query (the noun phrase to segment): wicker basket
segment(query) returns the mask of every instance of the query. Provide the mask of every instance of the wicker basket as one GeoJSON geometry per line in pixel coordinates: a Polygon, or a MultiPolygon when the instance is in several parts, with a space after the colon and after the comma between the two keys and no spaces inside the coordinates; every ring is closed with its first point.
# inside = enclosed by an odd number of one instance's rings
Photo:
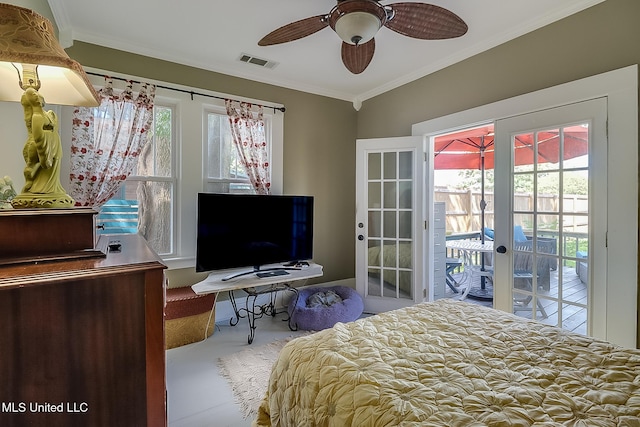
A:
{"type": "Polygon", "coordinates": [[[201,341],[212,335],[215,328],[215,294],[198,295],[189,287],[167,289],[167,303],[165,309],[165,348],[169,349],[196,342],[201,341]]]}

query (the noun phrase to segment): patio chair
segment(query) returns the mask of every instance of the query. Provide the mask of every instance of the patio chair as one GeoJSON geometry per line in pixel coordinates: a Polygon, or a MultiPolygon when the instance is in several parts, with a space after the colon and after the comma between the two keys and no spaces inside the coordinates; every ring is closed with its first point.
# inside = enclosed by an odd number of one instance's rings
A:
{"type": "MultiPolygon", "coordinates": [[[[548,237],[537,237],[537,286],[545,290],[550,290],[550,281],[551,271],[557,269],[557,261],[552,255],[557,254],[557,239],[548,237]],[[548,254],[551,256],[542,256],[539,254],[548,254]]],[[[533,271],[533,237],[525,235],[521,226],[516,225],[514,228],[514,252],[519,251],[521,253],[514,253],[514,271],[533,271]]],[[[493,240],[493,230],[486,227],[484,231],[486,238],[493,240]]],[[[492,265],[492,254],[485,254],[485,265],[489,266],[492,265]]]]}
{"type": "MultiPolygon", "coordinates": [[[[532,291],[532,284],[533,274],[528,271],[516,271],[514,273],[514,288],[524,290],[530,292],[532,291]]],[[[525,295],[516,293],[513,298],[514,314],[518,311],[533,311],[533,307],[528,307],[534,296],[527,294],[525,295]]],[[[539,298],[536,299],[537,310],[541,312],[542,318],[547,318],[548,316],[543,305],[539,298]]]]}
{"type": "MultiPolygon", "coordinates": [[[[551,270],[555,270],[557,267],[556,259],[550,255],[557,253],[556,239],[550,238],[538,238],[537,243],[536,268],[537,286],[547,291],[550,290],[550,282],[551,270]],[[549,253],[549,257],[544,255],[549,253]]],[[[534,258],[533,251],[533,241],[529,237],[526,241],[514,243],[514,271],[524,271],[533,273],[534,258]]]]}
{"type": "Polygon", "coordinates": [[[456,288],[459,284],[455,279],[452,274],[454,270],[462,266],[463,264],[463,260],[459,258],[452,258],[446,257],[446,266],[445,279],[446,283],[449,287],[454,293],[459,293],[458,289],[456,288]]]}

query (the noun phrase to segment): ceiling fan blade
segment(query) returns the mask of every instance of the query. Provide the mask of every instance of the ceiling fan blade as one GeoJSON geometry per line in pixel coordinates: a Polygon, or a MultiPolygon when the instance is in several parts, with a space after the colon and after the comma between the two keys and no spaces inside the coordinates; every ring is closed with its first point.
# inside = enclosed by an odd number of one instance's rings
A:
{"type": "Polygon", "coordinates": [[[445,39],[459,37],[463,35],[467,32],[468,28],[467,24],[458,16],[452,12],[439,6],[423,3],[406,3],[394,3],[387,6],[392,9],[394,13],[393,17],[386,22],[385,26],[394,31],[409,37],[421,39],[432,40],[445,39]]]}
{"type": "Polygon", "coordinates": [[[306,18],[283,26],[273,31],[262,38],[258,43],[259,46],[265,46],[289,42],[308,36],[328,26],[328,21],[325,14],[312,17],[306,18]]]}
{"type": "Polygon", "coordinates": [[[375,39],[372,39],[364,44],[354,45],[344,42],[342,43],[341,54],[343,63],[348,70],[354,74],[360,74],[367,68],[373,57],[375,50],[375,39]]]}

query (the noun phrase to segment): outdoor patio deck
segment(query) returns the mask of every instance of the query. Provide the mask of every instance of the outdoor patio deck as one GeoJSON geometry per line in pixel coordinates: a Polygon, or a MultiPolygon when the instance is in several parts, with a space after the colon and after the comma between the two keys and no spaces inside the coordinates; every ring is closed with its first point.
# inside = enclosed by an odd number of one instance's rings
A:
{"type": "MultiPolygon", "coordinates": [[[[548,291],[539,289],[537,293],[541,303],[547,313],[547,318],[541,318],[540,311],[538,311],[537,320],[545,324],[556,325],[559,317],[557,300],[558,294],[558,270],[551,271],[551,285],[548,291]]],[[[563,300],[586,304],[587,298],[587,285],[581,281],[576,272],[574,267],[563,267],[562,274],[564,284],[563,289],[563,300]]],[[[563,324],[564,328],[581,334],[587,334],[586,318],[587,314],[586,309],[576,305],[564,304],[562,310],[563,324]]],[[[462,283],[458,288],[461,292],[456,294],[446,286],[445,298],[460,298],[462,291],[469,284],[462,273],[457,273],[452,275],[457,281],[461,279],[462,283]]],[[[490,307],[493,305],[493,301],[485,301],[471,298],[467,298],[466,301],[473,303],[490,307]]],[[[531,311],[526,311],[518,310],[514,313],[518,316],[531,319],[532,315],[531,311]]],[[[472,275],[473,281],[472,286],[480,286],[480,279],[479,275],[472,275]]],[[[531,307],[532,303],[528,305],[531,307]]]]}

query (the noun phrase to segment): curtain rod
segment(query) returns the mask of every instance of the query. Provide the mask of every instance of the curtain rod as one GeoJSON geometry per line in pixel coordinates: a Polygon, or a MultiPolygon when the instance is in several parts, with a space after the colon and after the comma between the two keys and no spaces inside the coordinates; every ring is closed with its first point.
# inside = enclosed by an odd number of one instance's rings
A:
{"type": "MultiPolygon", "coordinates": [[[[232,99],[228,98],[207,94],[176,88],[155,84],[156,87],[169,90],[190,94],[192,101],[194,96],[195,95],[223,100],[232,99]]],[[[135,83],[140,84],[144,84],[144,82],[137,81],[132,79],[128,79],[119,77],[110,76],[103,74],[85,71],[87,74],[100,77],[107,77],[116,80],[135,83]]],[[[273,109],[275,114],[276,110],[280,111],[284,113],[286,109],[283,107],[278,107],[266,105],[250,102],[251,104],[273,109]]]]}

